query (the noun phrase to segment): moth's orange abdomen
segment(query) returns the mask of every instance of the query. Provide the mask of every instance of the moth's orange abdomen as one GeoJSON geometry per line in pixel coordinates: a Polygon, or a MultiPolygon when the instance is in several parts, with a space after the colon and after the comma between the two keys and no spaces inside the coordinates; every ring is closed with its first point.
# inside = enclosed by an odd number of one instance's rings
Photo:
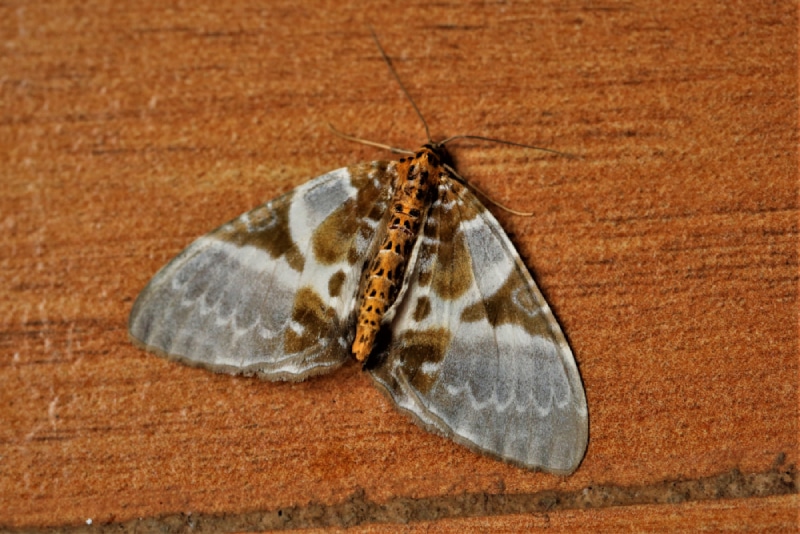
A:
{"type": "Polygon", "coordinates": [[[439,158],[432,148],[426,146],[410,158],[402,158],[396,165],[397,174],[394,193],[390,204],[391,216],[382,242],[369,266],[362,285],[355,337],[352,347],[353,356],[359,361],[364,361],[370,354],[385,313],[394,303],[400,290],[412,251],[430,202],[430,192],[441,172],[439,158]]]}

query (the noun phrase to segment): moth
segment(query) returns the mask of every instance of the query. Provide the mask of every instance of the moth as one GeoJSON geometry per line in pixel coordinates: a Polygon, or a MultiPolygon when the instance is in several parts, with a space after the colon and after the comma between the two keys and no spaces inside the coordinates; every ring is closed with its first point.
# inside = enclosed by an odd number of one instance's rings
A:
{"type": "MultiPolygon", "coordinates": [[[[426,429],[448,437],[474,451],[530,469],[568,475],[578,467],[588,444],[588,417],[584,390],[572,352],[556,319],[511,242],[494,217],[458,177],[443,143],[430,142],[399,160],[357,164],[324,174],[198,238],[154,276],[135,301],[128,324],[133,342],[159,355],[218,372],[257,376],[264,379],[298,381],[334,370],[354,358],[396,407],[426,429]]],[[[386,53],[376,44],[401,87],[386,53]]]]}

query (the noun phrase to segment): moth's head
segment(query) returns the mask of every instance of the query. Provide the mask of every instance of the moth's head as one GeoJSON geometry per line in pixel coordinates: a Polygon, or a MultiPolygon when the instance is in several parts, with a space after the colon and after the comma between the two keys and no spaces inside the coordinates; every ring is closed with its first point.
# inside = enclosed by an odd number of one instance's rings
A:
{"type": "Polygon", "coordinates": [[[414,157],[420,157],[424,152],[428,152],[428,160],[431,165],[438,166],[443,166],[454,167],[453,159],[443,144],[434,142],[428,142],[417,153],[414,157]]]}

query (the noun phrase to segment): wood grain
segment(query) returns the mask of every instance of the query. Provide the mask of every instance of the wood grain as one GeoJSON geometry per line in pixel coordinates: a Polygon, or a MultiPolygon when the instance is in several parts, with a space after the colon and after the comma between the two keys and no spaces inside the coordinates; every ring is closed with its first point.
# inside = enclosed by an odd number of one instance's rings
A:
{"type": "MultiPolygon", "coordinates": [[[[4,53],[0,55],[0,451],[0,528],[79,527],[133,528],[135,517],[172,529],[176,517],[241,518],[244,514],[290,510],[306,520],[282,523],[292,527],[369,525],[376,517],[355,513],[348,521],[313,519],[356,496],[398,511],[388,524],[405,522],[400,501],[423,498],[433,508],[461,494],[482,498],[573,495],[601,486],[603,493],[571,507],[556,499],[546,516],[562,526],[588,516],[597,529],[631,524],[658,530],[677,514],[687,521],[747,530],[795,508],[797,482],[798,426],[798,195],[797,2],[549,2],[524,4],[257,2],[134,3],[61,1],[37,4],[14,1],[0,6],[4,53]],[[569,478],[525,471],[485,458],[425,432],[394,411],[356,366],[300,384],[274,384],[207,373],[161,360],[131,346],[125,325],[132,301],[156,270],[197,236],[316,175],[354,162],[390,156],[331,136],[326,123],[366,138],[412,148],[425,141],[419,122],[393,82],[368,35],[373,26],[437,136],[468,132],[545,146],[577,155],[559,158],[510,147],[463,142],[453,148],[461,172],[500,202],[537,214],[526,219],[493,210],[516,244],[564,327],[580,366],[590,408],[590,445],[582,467],[569,478]],[[733,472],[772,484],[668,499],[671,480],[697,484],[733,472]],[[625,501],[614,488],[642,487],[650,501],[625,501]]],[[[542,520],[537,508],[496,512],[468,506],[432,524],[444,533],[471,524],[487,529],[542,520]]]]}

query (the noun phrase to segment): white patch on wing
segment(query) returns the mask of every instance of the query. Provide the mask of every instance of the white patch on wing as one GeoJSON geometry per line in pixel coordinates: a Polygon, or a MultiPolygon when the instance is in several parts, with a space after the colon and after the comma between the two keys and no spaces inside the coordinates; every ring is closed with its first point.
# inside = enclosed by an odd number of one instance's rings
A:
{"type": "Polygon", "coordinates": [[[461,222],[460,227],[470,245],[470,258],[475,277],[480,287],[480,294],[486,296],[496,293],[505,282],[515,266],[514,259],[499,248],[490,244],[495,235],[491,228],[482,217],[477,217],[471,220],[461,222]]]}
{"type": "Polygon", "coordinates": [[[295,199],[290,205],[289,228],[293,240],[297,243],[306,242],[321,223],[345,202],[356,194],[357,190],[351,185],[348,170],[344,168],[330,173],[333,179],[320,183],[311,182],[302,186],[296,190],[295,199]]]}

